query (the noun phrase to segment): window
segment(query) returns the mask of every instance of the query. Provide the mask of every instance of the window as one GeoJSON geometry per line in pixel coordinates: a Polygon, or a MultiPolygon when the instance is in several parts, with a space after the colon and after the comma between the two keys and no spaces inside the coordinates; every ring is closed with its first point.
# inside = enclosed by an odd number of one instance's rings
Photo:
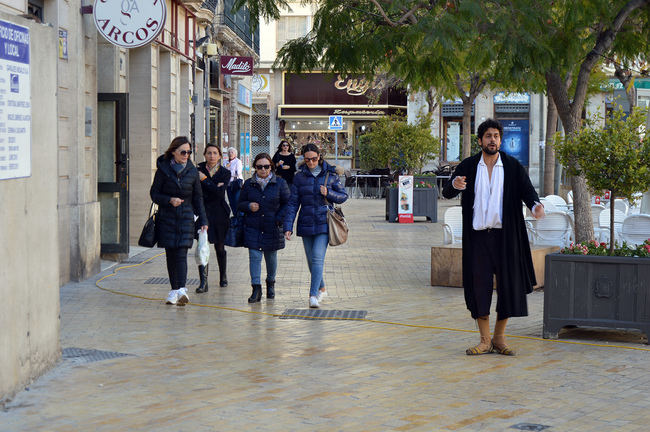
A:
{"type": "Polygon", "coordinates": [[[309,24],[307,16],[286,16],[280,18],[277,23],[277,37],[276,50],[279,50],[289,40],[304,36],[309,32],[309,24]]]}
{"type": "Polygon", "coordinates": [[[44,22],[43,9],[43,0],[32,0],[28,2],[28,7],[27,11],[29,15],[36,18],[40,22],[44,22]]]}
{"type": "Polygon", "coordinates": [[[637,106],[640,107],[650,108],[650,96],[646,96],[638,95],[637,100],[637,106]]]}

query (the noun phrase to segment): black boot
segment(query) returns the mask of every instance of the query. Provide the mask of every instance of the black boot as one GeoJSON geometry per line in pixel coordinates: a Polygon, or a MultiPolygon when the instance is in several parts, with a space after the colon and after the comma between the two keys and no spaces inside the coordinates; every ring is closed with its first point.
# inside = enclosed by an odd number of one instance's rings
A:
{"type": "Polygon", "coordinates": [[[209,265],[205,265],[207,266],[198,266],[198,268],[200,279],[200,284],[198,288],[196,289],[196,293],[204,293],[208,291],[208,269],[209,265]]]}
{"type": "Polygon", "coordinates": [[[259,302],[261,299],[262,293],[262,289],[261,284],[253,284],[252,287],[253,289],[251,297],[248,298],[248,303],[252,303],[259,302]]]}
{"type": "Polygon", "coordinates": [[[227,265],[227,255],[225,250],[222,252],[217,251],[217,260],[219,269],[220,277],[220,287],[227,287],[228,285],[226,269],[227,265]]]}
{"type": "Polygon", "coordinates": [[[275,281],[273,281],[266,279],[267,291],[267,299],[274,299],[275,295],[275,291],[274,289],[275,285],[275,281]]]}

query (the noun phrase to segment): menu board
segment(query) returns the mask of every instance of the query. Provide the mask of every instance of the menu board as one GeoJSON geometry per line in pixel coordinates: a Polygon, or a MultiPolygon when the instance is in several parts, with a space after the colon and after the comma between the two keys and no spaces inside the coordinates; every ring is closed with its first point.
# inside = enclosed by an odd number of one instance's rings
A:
{"type": "Polygon", "coordinates": [[[30,82],[30,37],[28,28],[0,20],[0,180],[31,176],[31,105],[30,82]]]}

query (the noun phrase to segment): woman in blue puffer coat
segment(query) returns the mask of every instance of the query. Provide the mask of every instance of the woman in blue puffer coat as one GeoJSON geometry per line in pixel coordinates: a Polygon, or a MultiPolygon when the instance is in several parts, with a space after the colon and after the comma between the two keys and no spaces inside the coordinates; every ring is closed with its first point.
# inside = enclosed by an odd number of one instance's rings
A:
{"type": "Polygon", "coordinates": [[[298,213],[297,230],[297,235],[302,238],[308,265],[311,275],[309,306],[313,308],[320,308],[320,302],[326,293],[323,277],[324,261],[329,239],[327,216],[328,208],[328,202],[339,204],[345,202],[348,196],[336,173],[336,167],[330,165],[322,159],[319,148],[313,144],[307,144],[301,148],[305,163],[300,167],[294,178],[291,189],[291,193],[284,224],[285,238],[289,241],[292,234],[295,217],[298,213]]]}
{"type": "Polygon", "coordinates": [[[207,230],[207,219],[203,203],[202,192],[198,171],[189,159],[192,152],[188,138],[180,136],[173,139],[169,147],[164,154],[157,159],[157,170],[150,191],[150,196],[154,203],[158,204],[158,211],[155,221],[158,247],[165,247],[168,274],[170,281],[171,289],[166,300],[167,304],[185,305],[189,300],[185,286],[187,277],[187,251],[193,245],[195,224],[194,219],[195,213],[199,218],[199,224],[202,230],[207,230]]]}
{"type": "Polygon", "coordinates": [[[238,210],[244,213],[244,246],[249,249],[249,269],[251,278],[252,294],[247,302],[252,303],[259,302],[262,294],[261,283],[261,262],[263,256],[266,263],[266,272],[267,299],[273,299],[275,295],[275,279],[277,267],[277,251],[284,248],[285,244],[282,229],[282,224],[290,194],[287,182],[273,172],[274,166],[271,156],[267,153],[260,153],[254,158],[253,165],[255,172],[252,177],[245,182],[240,193],[238,203],[238,210]]]}

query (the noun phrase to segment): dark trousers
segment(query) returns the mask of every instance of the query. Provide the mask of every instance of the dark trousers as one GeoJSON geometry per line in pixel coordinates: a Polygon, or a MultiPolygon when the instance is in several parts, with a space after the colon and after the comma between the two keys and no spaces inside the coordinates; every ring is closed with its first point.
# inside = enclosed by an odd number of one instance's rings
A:
{"type": "Polygon", "coordinates": [[[169,279],[172,291],[186,286],[187,278],[187,258],[188,248],[165,248],[166,254],[166,261],[169,279]]]}
{"type": "Polygon", "coordinates": [[[501,260],[503,244],[502,229],[487,229],[478,231],[472,230],[472,271],[473,293],[477,311],[477,316],[473,316],[475,319],[479,317],[488,316],[490,312],[493,290],[493,278],[496,274],[497,290],[497,311],[500,310],[499,305],[501,298],[500,286],[501,276],[501,260]]]}

